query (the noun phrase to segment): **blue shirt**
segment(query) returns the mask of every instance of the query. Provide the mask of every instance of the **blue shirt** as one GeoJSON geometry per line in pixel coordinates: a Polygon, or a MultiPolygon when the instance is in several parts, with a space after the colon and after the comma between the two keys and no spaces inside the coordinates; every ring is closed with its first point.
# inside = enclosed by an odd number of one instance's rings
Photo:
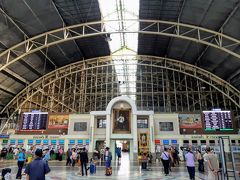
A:
{"type": "Polygon", "coordinates": [[[26,157],[24,153],[22,152],[21,151],[18,155],[18,161],[25,161],[26,159],[26,157]]]}
{"type": "Polygon", "coordinates": [[[50,152],[48,152],[44,155],[43,160],[48,161],[50,160],[50,152]]]}
{"type": "Polygon", "coordinates": [[[29,175],[29,180],[45,180],[45,173],[46,175],[49,171],[50,173],[50,169],[46,161],[45,161],[40,158],[37,158],[33,161],[26,167],[25,172],[25,173],[29,175]]]}

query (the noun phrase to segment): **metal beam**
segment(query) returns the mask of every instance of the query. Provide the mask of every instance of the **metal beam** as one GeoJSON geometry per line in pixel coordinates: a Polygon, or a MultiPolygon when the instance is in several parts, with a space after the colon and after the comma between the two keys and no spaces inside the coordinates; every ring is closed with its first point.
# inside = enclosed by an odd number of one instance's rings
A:
{"type": "Polygon", "coordinates": [[[7,68],[6,69],[5,68],[3,72],[2,70],[2,73],[8,76],[18,82],[24,85],[25,86],[30,84],[30,82],[21,76],[11,70],[7,68]]]}
{"type": "MultiPolygon", "coordinates": [[[[112,33],[138,33],[150,35],[159,35],[179,38],[182,39],[204,44],[213,47],[230,54],[240,59],[240,54],[229,49],[230,45],[224,46],[222,44],[222,39],[226,40],[231,43],[231,46],[237,46],[240,44],[240,40],[231,37],[218,32],[214,31],[204,28],[192,25],[180,23],[166,21],[154,20],[143,20],[136,19],[132,20],[124,20],[134,24],[136,21],[140,23],[144,23],[145,26],[138,30],[134,31],[127,29],[122,30],[124,31],[112,30],[111,32],[107,32],[102,28],[100,29],[96,27],[104,27],[106,21],[90,22],[82,24],[79,24],[50,31],[36,36],[26,40],[16,45],[1,53],[0,57],[3,62],[1,68],[0,66],[0,71],[22,58],[29,54],[34,53],[42,49],[68,41],[81,38],[85,38],[95,36],[104,35],[112,33]],[[163,24],[168,27],[161,30],[157,28],[154,30],[148,29],[149,27],[154,26],[158,27],[163,24]],[[215,39],[218,43],[211,43],[207,40],[214,36],[214,37],[218,37],[219,41],[215,39]],[[18,51],[19,57],[12,59],[10,58],[14,51],[18,51]],[[189,32],[193,32],[194,30],[197,34],[197,37],[193,37],[189,36],[189,32]],[[167,30],[177,27],[178,31],[176,32],[170,32],[167,30]],[[70,31],[72,33],[72,37],[68,36],[70,31]],[[20,51],[18,50],[24,48],[24,51],[20,51]],[[42,39],[45,39],[45,42],[42,42],[42,39]],[[203,33],[205,36],[201,37],[203,33]]],[[[111,22],[119,22],[119,20],[108,20],[111,22]]]]}
{"type": "Polygon", "coordinates": [[[227,80],[228,82],[232,80],[232,79],[240,74],[240,69],[230,75],[228,79],[227,80]]]}
{"type": "MultiPolygon", "coordinates": [[[[182,15],[183,9],[185,6],[186,0],[183,0],[182,3],[182,5],[179,11],[179,16],[178,14],[177,22],[181,22],[180,21],[182,15]]],[[[166,49],[165,56],[168,57],[168,54],[173,41],[173,37],[171,37],[169,41],[166,49]]]]}
{"type": "MultiPolygon", "coordinates": [[[[209,0],[211,1],[208,1],[208,5],[204,12],[203,14],[202,12],[202,15],[199,24],[198,22],[198,26],[200,26],[206,15],[213,2],[213,0],[209,0]]],[[[183,59],[185,55],[185,54],[189,48],[192,43],[190,42],[188,42],[188,44],[184,51],[183,56],[182,54],[181,59],[183,59]]]]}
{"type": "MultiPolygon", "coordinates": [[[[65,21],[64,20],[57,7],[55,2],[53,1],[55,0],[52,0],[52,3],[54,7],[57,12],[57,13],[59,16],[63,24],[63,27],[66,27],[67,26],[65,21]]],[[[73,41],[79,51],[83,56],[83,58],[87,57],[85,55],[81,50],[79,46],[76,41],[75,39],[74,41],[73,41]]],[[[71,33],[70,31],[70,35],[71,37],[71,33]]]]}
{"type": "Polygon", "coordinates": [[[0,90],[12,96],[16,96],[17,93],[14,92],[10,90],[7,90],[9,89],[0,84],[0,90]]]}
{"type": "MultiPolygon", "coordinates": [[[[43,24],[36,14],[25,0],[22,1],[25,3],[25,4],[29,9],[34,16],[37,20],[39,23],[39,24],[43,25],[41,26],[44,27],[45,30],[47,30],[46,26],[43,24]]],[[[66,55],[66,54],[61,47],[57,44],[57,46],[66,59],[70,61],[71,63],[71,61],[66,55]]],[[[56,64],[55,66],[57,67],[56,64]]]]}
{"type": "MultiPolygon", "coordinates": [[[[29,37],[19,26],[5,11],[0,7],[0,11],[2,12],[4,16],[6,16],[15,27],[26,37],[24,38],[29,38],[29,37]]],[[[57,67],[55,63],[41,50],[40,51],[44,56],[55,68],[56,70],[57,67]]]]}
{"type": "MultiPolygon", "coordinates": [[[[213,87],[213,89],[218,91],[222,94],[227,97],[238,106],[240,107],[239,103],[237,99],[240,101],[240,91],[235,88],[225,81],[221,79],[213,74],[196,66],[181,62],[172,59],[159,57],[149,56],[138,56],[137,58],[139,63],[137,64],[141,65],[158,67],[165,68],[170,70],[179,72],[195,78],[213,87]],[[154,61],[150,64],[146,61],[154,61]],[[219,88],[220,85],[223,88],[219,88]],[[162,62],[164,59],[164,63],[162,62]]],[[[110,64],[111,62],[112,56],[103,57],[99,58],[103,64],[95,65],[90,64],[98,59],[98,58],[91,59],[85,62],[89,65],[85,67],[83,64],[84,62],[79,62],[71,64],[59,69],[52,72],[44,76],[33,83],[20,92],[4,109],[11,105],[19,97],[24,97],[24,94],[32,92],[28,89],[32,87],[36,88],[39,85],[43,89],[52,83],[54,83],[60,79],[68,76],[74,73],[79,73],[85,70],[85,68],[93,69],[94,68],[109,66],[115,64],[110,64]],[[83,68],[79,68],[79,66],[82,67],[83,68]]],[[[40,90],[33,90],[31,95],[28,95],[28,98],[30,98],[40,90]]]]}
{"type": "MultiPolygon", "coordinates": [[[[228,23],[231,18],[235,13],[239,7],[240,3],[240,2],[239,0],[235,7],[234,8],[227,16],[227,17],[222,24],[218,30],[218,32],[219,32],[223,33],[223,29],[227,23],[228,23]]],[[[197,58],[196,63],[194,64],[199,64],[202,58],[207,51],[210,46],[208,45],[207,45],[197,58]]],[[[211,43],[213,42],[215,38],[213,38],[210,40],[210,44],[211,43]]]]}
{"type": "MultiPolygon", "coordinates": [[[[114,71],[116,63],[114,59],[119,59],[119,61],[123,60],[125,65],[130,68],[131,75],[131,67],[136,64],[131,61],[127,61],[128,58],[136,60],[139,70],[136,76],[142,78],[134,80],[130,79],[126,79],[126,84],[141,81],[144,86],[138,84],[137,91],[123,92],[127,95],[137,95],[136,103],[140,104],[139,100],[143,101],[145,108],[153,106],[157,95],[159,102],[171,105],[171,102],[181,102],[176,104],[179,111],[184,111],[184,107],[188,106],[190,111],[196,103],[197,110],[201,110],[201,108],[211,108],[215,103],[225,107],[229,105],[235,114],[239,114],[240,91],[233,87],[225,81],[219,78],[213,74],[196,66],[185,63],[181,61],[167,58],[150,56],[135,56],[124,59],[119,58],[123,56],[115,56],[111,56],[95,58],[74,63],[58,69],[42,77],[27,87],[10,101],[3,111],[5,112],[7,107],[9,110],[11,106],[16,112],[24,107],[28,109],[33,108],[28,102],[33,101],[54,109],[61,112],[68,111],[88,112],[93,109],[104,108],[111,99],[122,94],[119,89],[119,83],[115,77],[119,74],[114,71]],[[165,84],[176,80],[172,76],[175,71],[174,77],[179,77],[177,83],[184,85],[179,87],[172,85],[174,83],[165,84]],[[218,98],[208,98],[213,92],[218,98]],[[68,82],[68,78],[72,80],[73,86],[68,82]],[[206,91],[200,88],[202,85],[206,87],[206,91]],[[80,87],[80,91],[76,91],[76,86],[80,87]],[[154,85],[156,89],[148,88],[154,85]],[[178,101],[174,101],[174,97],[178,99],[178,101]],[[150,67],[153,70],[149,71],[150,67]],[[155,92],[153,98],[153,91],[155,92]],[[112,71],[108,71],[110,68],[112,71]],[[55,88],[57,84],[58,88],[55,88]],[[95,103],[91,101],[96,101],[95,103]]],[[[158,111],[163,106],[158,106],[158,111]]]]}
{"type": "MultiPolygon", "coordinates": [[[[31,65],[25,61],[23,60],[25,59],[20,59],[18,60],[22,60],[18,62],[34,73],[39,76],[42,76],[42,74],[33,67],[31,66],[33,65],[31,65]]],[[[11,56],[13,56],[13,58],[17,58],[19,56],[14,52],[12,52],[11,56]]],[[[6,48],[7,49],[8,49],[7,46],[0,41],[0,44],[6,48]]],[[[3,69],[6,71],[8,71],[8,68],[5,68],[7,69],[3,69]]],[[[22,80],[20,79],[19,79],[20,81],[22,80]]]]}

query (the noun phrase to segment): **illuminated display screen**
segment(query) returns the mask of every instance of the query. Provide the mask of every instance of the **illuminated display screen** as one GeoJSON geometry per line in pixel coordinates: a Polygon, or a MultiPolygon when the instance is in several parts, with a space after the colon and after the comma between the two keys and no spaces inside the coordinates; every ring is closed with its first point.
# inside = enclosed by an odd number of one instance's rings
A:
{"type": "Polygon", "coordinates": [[[22,126],[22,130],[45,130],[46,128],[48,116],[48,113],[46,112],[38,112],[34,113],[30,112],[32,113],[23,113],[22,126]]]}
{"type": "Polygon", "coordinates": [[[225,130],[233,130],[233,126],[232,122],[231,113],[230,111],[203,111],[203,118],[205,125],[205,129],[206,131],[225,130]]]}

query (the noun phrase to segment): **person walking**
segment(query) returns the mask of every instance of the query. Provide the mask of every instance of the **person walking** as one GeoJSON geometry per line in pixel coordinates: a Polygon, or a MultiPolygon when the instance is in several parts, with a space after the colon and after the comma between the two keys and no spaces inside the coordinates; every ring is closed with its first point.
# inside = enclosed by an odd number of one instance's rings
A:
{"type": "Polygon", "coordinates": [[[204,162],[203,157],[200,150],[197,150],[197,153],[196,158],[198,162],[198,171],[200,172],[204,172],[204,162]]]}
{"type": "Polygon", "coordinates": [[[217,155],[213,153],[213,151],[209,148],[211,147],[207,147],[206,152],[207,150],[207,153],[206,158],[205,156],[208,166],[208,180],[216,180],[218,179],[219,163],[217,155]]]}
{"type": "Polygon", "coordinates": [[[173,155],[174,163],[175,167],[177,164],[179,167],[179,152],[176,147],[174,147],[174,151],[173,155]]]}
{"type": "Polygon", "coordinates": [[[24,151],[21,147],[19,150],[18,157],[17,166],[18,164],[18,173],[17,171],[16,179],[21,179],[22,177],[22,170],[24,165],[25,159],[26,161],[26,156],[24,151]]]}
{"type": "Polygon", "coordinates": [[[63,155],[63,150],[61,146],[58,152],[59,153],[59,157],[58,160],[61,161],[62,161],[63,155]]]}
{"type": "Polygon", "coordinates": [[[111,163],[112,157],[112,152],[111,154],[110,149],[111,148],[107,147],[105,149],[104,155],[105,163],[106,171],[105,175],[108,176],[110,176],[112,173],[111,163]]]}
{"type": "Polygon", "coordinates": [[[116,149],[117,158],[119,159],[117,159],[119,163],[121,160],[121,149],[122,148],[118,147],[116,149]]]}
{"type": "Polygon", "coordinates": [[[77,153],[75,148],[72,148],[72,154],[70,158],[71,159],[71,163],[72,167],[74,167],[77,159],[77,153]]]}
{"type": "Polygon", "coordinates": [[[169,168],[170,160],[170,156],[168,152],[168,149],[166,148],[164,148],[164,150],[161,155],[161,159],[163,164],[165,176],[167,176],[169,173],[169,168]]]}
{"type": "Polygon", "coordinates": [[[84,168],[85,170],[86,177],[88,175],[87,170],[87,164],[89,160],[88,159],[88,155],[86,151],[86,150],[85,146],[81,152],[80,151],[80,156],[81,166],[82,176],[84,176],[84,168]]]}
{"type": "Polygon", "coordinates": [[[66,166],[71,165],[71,160],[72,152],[70,148],[69,147],[66,153],[66,166]]]}
{"type": "Polygon", "coordinates": [[[188,151],[186,155],[185,154],[186,164],[188,171],[190,179],[191,180],[195,180],[195,158],[193,153],[190,148],[186,151],[188,151]]]}
{"type": "Polygon", "coordinates": [[[35,154],[35,159],[27,166],[25,170],[26,176],[26,180],[45,180],[45,175],[51,171],[49,167],[47,162],[44,160],[42,160],[42,157],[43,153],[41,149],[36,149],[35,154]]]}

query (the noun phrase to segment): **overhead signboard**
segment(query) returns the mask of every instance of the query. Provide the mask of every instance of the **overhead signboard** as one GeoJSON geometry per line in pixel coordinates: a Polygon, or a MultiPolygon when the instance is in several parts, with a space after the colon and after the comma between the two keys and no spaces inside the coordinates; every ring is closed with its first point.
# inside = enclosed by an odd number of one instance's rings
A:
{"type": "Polygon", "coordinates": [[[22,126],[21,130],[45,130],[46,128],[46,126],[48,118],[48,113],[46,112],[29,112],[27,113],[23,113],[22,120],[22,126]]]}
{"type": "Polygon", "coordinates": [[[215,131],[216,130],[226,131],[229,130],[233,130],[233,125],[232,121],[231,112],[229,111],[203,111],[203,118],[205,126],[205,130],[215,131]]]}

